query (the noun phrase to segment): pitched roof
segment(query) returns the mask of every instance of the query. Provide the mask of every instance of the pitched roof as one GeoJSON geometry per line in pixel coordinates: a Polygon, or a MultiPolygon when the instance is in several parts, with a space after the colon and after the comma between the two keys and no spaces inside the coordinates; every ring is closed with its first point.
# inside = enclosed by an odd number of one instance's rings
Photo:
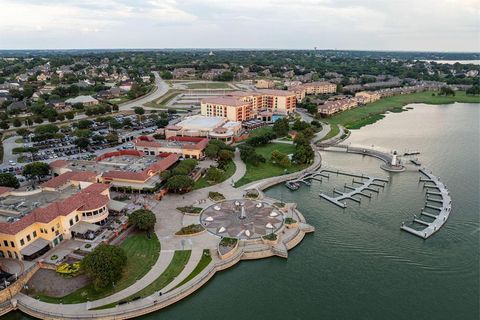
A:
{"type": "Polygon", "coordinates": [[[98,193],[99,188],[105,190],[96,184],[92,184],[92,185],[69,197],[60,201],[51,203],[47,207],[34,209],[31,213],[12,223],[0,223],[0,227],[1,233],[13,235],[26,228],[35,222],[47,224],[59,216],[65,216],[77,210],[82,211],[87,211],[96,209],[107,205],[109,201],[108,197],[98,193]]]}
{"type": "Polygon", "coordinates": [[[51,179],[41,184],[40,187],[45,188],[58,188],[68,183],[71,183],[71,181],[75,181],[94,182],[97,175],[96,173],[87,171],[83,172],[75,172],[71,171],[62,174],[51,179]]]}

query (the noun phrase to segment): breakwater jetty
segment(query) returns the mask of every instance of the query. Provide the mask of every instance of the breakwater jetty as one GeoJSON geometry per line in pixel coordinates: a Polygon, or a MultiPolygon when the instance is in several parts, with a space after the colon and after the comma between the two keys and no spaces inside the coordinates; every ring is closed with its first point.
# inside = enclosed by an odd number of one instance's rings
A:
{"type": "Polygon", "coordinates": [[[418,183],[424,183],[423,188],[427,190],[426,195],[425,207],[421,209],[420,215],[418,217],[415,215],[410,225],[406,225],[404,221],[402,224],[401,229],[424,239],[426,239],[439,230],[445,223],[450,215],[452,204],[451,197],[447,188],[439,179],[430,172],[423,168],[418,170],[427,178],[420,178],[418,183]],[[414,228],[414,226],[420,226],[424,228],[414,228]]]}

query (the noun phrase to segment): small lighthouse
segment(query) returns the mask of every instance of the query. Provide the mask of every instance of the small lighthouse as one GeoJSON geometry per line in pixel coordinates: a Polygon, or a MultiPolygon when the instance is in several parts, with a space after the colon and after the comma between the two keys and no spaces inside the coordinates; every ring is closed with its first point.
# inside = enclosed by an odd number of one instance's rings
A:
{"type": "Polygon", "coordinates": [[[391,166],[395,167],[396,166],[398,165],[397,155],[397,151],[393,151],[393,154],[391,162],[391,166]]]}

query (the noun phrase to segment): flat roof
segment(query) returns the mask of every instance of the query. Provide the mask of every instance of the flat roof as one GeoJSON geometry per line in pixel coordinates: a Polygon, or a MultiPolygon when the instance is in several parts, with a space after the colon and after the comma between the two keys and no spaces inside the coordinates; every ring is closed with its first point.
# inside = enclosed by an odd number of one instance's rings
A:
{"type": "Polygon", "coordinates": [[[222,117],[211,117],[201,116],[195,115],[197,116],[193,116],[187,117],[182,121],[174,125],[184,129],[207,130],[212,130],[222,125],[226,120],[222,117]]]}

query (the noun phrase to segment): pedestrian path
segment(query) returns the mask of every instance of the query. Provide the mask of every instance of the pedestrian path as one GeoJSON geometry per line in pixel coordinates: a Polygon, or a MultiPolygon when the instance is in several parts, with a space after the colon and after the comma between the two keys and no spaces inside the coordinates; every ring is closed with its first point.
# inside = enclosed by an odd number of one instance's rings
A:
{"type": "Polygon", "coordinates": [[[196,267],[200,261],[203,255],[203,249],[198,249],[198,248],[192,250],[190,258],[185,267],[179,275],[171,282],[160,291],[163,293],[168,292],[173,289],[192,273],[192,272],[196,267]]]}
{"type": "Polygon", "coordinates": [[[96,300],[88,303],[87,309],[95,308],[117,302],[134,294],[140,291],[149,285],[163,273],[170,263],[174,255],[174,251],[170,250],[161,250],[159,258],[154,266],[150,270],[146,275],[133,284],[127,288],[121,291],[109,296],[102,299],[96,300]]]}

